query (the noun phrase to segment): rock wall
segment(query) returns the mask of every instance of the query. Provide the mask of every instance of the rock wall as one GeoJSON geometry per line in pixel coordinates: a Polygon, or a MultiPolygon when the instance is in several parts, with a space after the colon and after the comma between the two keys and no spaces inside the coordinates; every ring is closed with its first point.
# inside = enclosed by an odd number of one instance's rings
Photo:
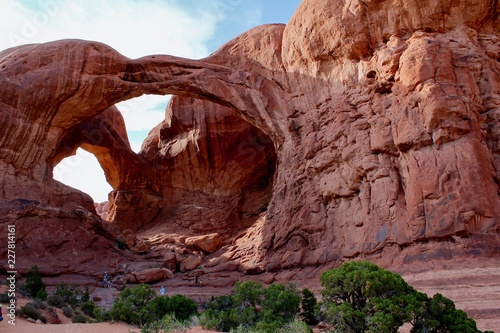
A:
{"type": "Polygon", "coordinates": [[[477,3],[470,12],[466,3],[391,1],[357,2],[304,1],[284,31],[283,61],[293,87],[300,86],[303,93],[291,98],[292,109],[298,111],[289,115],[295,141],[285,142],[279,168],[273,200],[268,211],[262,247],[278,257],[269,266],[276,267],[323,263],[341,258],[377,252],[389,244],[405,247],[416,242],[482,233],[498,234],[499,212],[497,151],[498,127],[499,49],[497,8],[488,1],[477,3]],[[289,169],[283,165],[296,165],[289,169]]]}
{"type": "MultiPolygon", "coordinates": [[[[101,43],[71,40],[13,48],[0,53],[1,102],[0,106],[1,200],[7,202],[23,198],[68,210],[83,209],[94,217],[96,212],[89,197],[55,182],[50,174],[54,165],[81,145],[97,156],[114,190],[110,195],[109,218],[122,228],[145,230],[155,225],[165,226],[169,232],[190,235],[219,232],[231,243],[221,250],[248,272],[326,264],[348,257],[373,255],[390,249],[395,257],[429,242],[456,245],[452,255],[490,255],[499,250],[500,210],[500,159],[499,155],[500,117],[500,24],[498,4],[494,1],[410,1],[406,0],[358,1],[304,0],[288,24],[257,27],[229,42],[210,57],[198,61],[166,56],[152,56],[130,61],[101,43]],[[113,104],[143,94],[176,94],[168,108],[165,121],[152,130],[139,155],[131,152],[122,123],[113,104]],[[98,135],[85,138],[85,132],[98,135]]],[[[8,217],[3,222],[25,224],[25,217],[8,217]]]]}

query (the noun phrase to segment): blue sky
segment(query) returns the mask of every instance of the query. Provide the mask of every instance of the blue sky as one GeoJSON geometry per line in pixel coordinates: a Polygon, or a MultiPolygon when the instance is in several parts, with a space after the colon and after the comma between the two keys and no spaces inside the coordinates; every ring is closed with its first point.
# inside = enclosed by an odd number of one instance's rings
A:
{"type": "MultiPolygon", "coordinates": [[[[127,57],[134,58],[152,54],[170,54],[195,59],[206,57],[226,42],[253,27],[267,23],[287,23],[301,0],[0,0],[0,46],[0,50],[23,44],[38,43],[67,38],[75,38],[100,41],[112,46],[127,57]]],[[[80,149],[76,156],[63,160],[54,171],[55,178],[69,185],[84,191],[92,196],[96,202],[105,201],[111,188],[105,181],[104,175],[95,158],[80,149]]],[[[138,151],[143,140],[149,131],[163,119],[165,107],[168,102],[168,96],[144,96],[117,105],[124,117],[133,149],[138,151]]]]}

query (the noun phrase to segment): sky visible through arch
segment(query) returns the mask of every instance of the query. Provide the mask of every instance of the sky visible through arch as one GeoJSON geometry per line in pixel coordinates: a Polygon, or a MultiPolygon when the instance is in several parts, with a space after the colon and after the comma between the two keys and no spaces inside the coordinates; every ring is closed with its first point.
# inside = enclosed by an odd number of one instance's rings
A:
{"type": "MultiPolygon", "coordinates": [[[[23,44],[40,43],[61,39],[74,38],[99,41],[108,44],[127,57],[134,58],[155,54],[169,54],[194,59],[206,57],[226,42],[253,27],[268,23],[287,23],[301,1],[297,0],[0,0],[0,50],[23,44]]],[[[79,149],[76,156],[66,158],[54,169],[54,177],[64,183],[87,193],[97,202],[106,201],[111,188],[105,180],[104,173],[93,155],[79,149]]],[[[142,97],[117,104],[124,117],[130,142],[134,151],[139,151],[142,142],[152,128],[164,119],[164,113],[169,96],[142,96],[142,97]]]]}

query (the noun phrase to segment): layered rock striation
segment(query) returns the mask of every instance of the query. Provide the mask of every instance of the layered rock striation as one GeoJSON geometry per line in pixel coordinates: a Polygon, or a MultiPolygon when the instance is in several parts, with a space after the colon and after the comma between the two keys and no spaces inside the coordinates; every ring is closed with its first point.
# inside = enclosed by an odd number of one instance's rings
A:
{"type": "MultiPolygon", "coordinates": [[[[0,53],[1,100],[0,105],[1,201],[8,203],[20,199],[33,200],[70,213],[79,210],[98,219],[90,197],[52,180],[52,168],[80,146],[95,154],[114,190],[110,195],[108,218],[120,229],[144,230],[164,226],[164,231],[189,236],[216,233],[225,239],[222,250],[213,254],[233,261],[244,272],[256,273],[297,267],[323,265],[350,257],[390,254],[390,260],[415,260],[420,257],[407,249],[425,248],[431,252],[421,258],[439,258],[444,247],[450,255],[490,255],[499,251],[500,209],[500,147],[500,22],[497,2],[482,0],[470,5],[469,1],[303,1],[288,24],[257,27],[232,40],[207,59],[191,60],[161,55],[129,60],[101,43],[70,40],[11,48],[0,53]],[[114,103],[144,94],[174,94],[164,121],[152,130],[138,155],[131,151],[123,124],[114,103]]],[[[27,213],[4,217],[1,222],[25,225],[27,213]]],[[[58,223],[59,217],[51,216],[50,223],[58,223]]]]}

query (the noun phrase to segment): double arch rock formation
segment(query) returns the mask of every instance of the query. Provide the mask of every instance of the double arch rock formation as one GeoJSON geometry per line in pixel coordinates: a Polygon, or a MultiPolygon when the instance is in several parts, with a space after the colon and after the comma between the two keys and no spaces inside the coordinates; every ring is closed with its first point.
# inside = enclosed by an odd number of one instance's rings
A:
{"type": "MultiPolygon", "coordinates": [[[[175,225],[190,235],[217,231],[233,242],[225,249],[245,272],[320,265],[355,256],[390,256],[394,260],[461,255],[487,255],[498,250],[500,163],[498,140],[500,135],[500,40],[497,2],[479,1],[471,8],[466,1],[437,1],[426,3],[402,0],[337,2],[304,0],[288,25],[259,26],[232,40],[206,59],[192,60],[157,54],[132,61],[102,43],[70,40],[11,48],[0,53],[0,148],[1,222],[19,224],[20,238],[27,250],[39,249],[41,257],[69,250],[88,252],[82,262],[92,264],[99,260],[90,250],[98,245],[110,253],[110,262],[120,256],[108,240],[109,236],[94,208],[91,198],[52,179],[52,168],[80,146],[96,155],[112,188],[109,217],[119,229],[146,229],[152,225],[175,225]],[[164,121],[151,131],[138,155],[130,149],[124,124],[114,104],[144,94],[174,94],[164,121]],[[65,242],[49,241],[55,236],[65,242]]],[[[59,270],[78,271],[61,263],[59,270]]]]}

